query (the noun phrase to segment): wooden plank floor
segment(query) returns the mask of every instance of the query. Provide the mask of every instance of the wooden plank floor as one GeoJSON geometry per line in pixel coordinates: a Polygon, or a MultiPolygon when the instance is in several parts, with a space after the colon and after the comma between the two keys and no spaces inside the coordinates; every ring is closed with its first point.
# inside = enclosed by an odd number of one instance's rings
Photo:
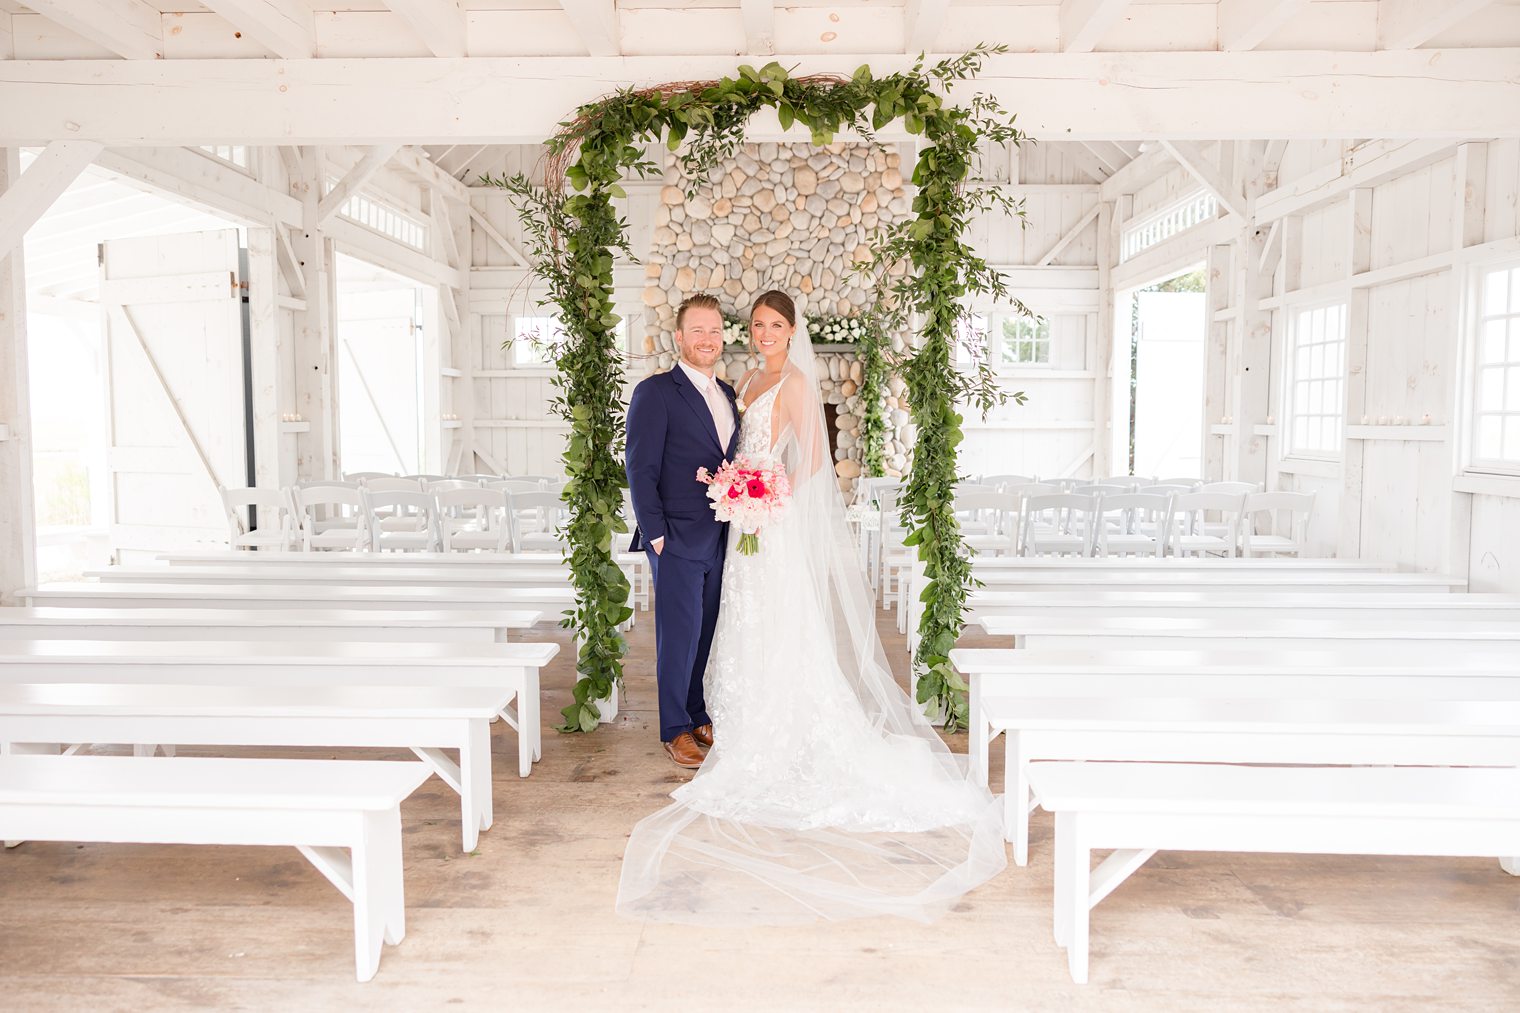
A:
{"type": "MultiPolygon", "coordinates": [[[[457,796],[432,779],[403,807],[408,937],[400,947],[387,947],[374,982],[354,983],[350,907],[294,850],[29,843],[0,856],[0,1007],[19,1010],[232,1008],[281,1010],[501,1008],[510,1009],[1154,1009],[1158,1010],[1401,1009],[1512,1010],[1520,1006],[1520,885],[1487,860],[1160,854],[1094,912],[1091,985],[1073,986],[1051,937],[1050,816],[1034,815],[1031,866],[1007,871],[934,925],[884,920],[770,930],[712,931],[623,921],[612,912],[624,842],[636,819],[658,808],[683,775],[662,756],[653,727],[652,622],[642,621],[632,637],[626,703],[620,722],[589,737],[546,733],[544,760],[527,781],[517,779],[511,732],[496,735],[496,824],[471,857],[458,853],[457,796]]],[[[564,651],[546,677],[551,715],[568,699],[572,656],[564,651]]],[[[885,613],[880,624],[890,653],[903,647],[885,613]]],[[[563,639],[561,630],[539,627],[535,636],[563,639]]],[[[1000,749],[994,751],[994,783],[1001,784],[1000,749]]]]}

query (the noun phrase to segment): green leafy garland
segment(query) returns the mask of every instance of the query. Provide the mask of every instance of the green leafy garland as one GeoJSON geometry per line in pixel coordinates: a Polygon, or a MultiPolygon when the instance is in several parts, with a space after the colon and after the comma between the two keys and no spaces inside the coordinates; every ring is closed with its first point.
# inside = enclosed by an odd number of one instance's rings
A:
{"type": "Polygon", "coordinates": [[[967,107],[946,107],[943,92],[978,73],[986,58],[1004,47],[983,47],[929,66],[921,56],[910,71],[876,79],[865,65],[848,78],[832,75],[793,77],[779,63],[740,67],[739,77],[626,90],[582,107],[547,144],[546,185],[537,187],[524,175],[485,181],[509,191],[529,236],[535,274],[548,284],[548,301],[559,306],[567,338],[559,356],[557,409],[572,429],[566,455],[569,559],[578,602],[564,623],[577,629],[581,642],[575,702],[564,710],[564,730],[592,730],[600,717],[594,702],[615,692],[626,645],[617,627],[626,617],[629,586],[612,554],[611,537],[624,529],[617,516],[626,482],[617,458],[623,444],[622,365],[614,333],[612,250],[633,258],[612,201],[627,195],[618,182],[630,174],[647,177],[660,170],[637,145],[640,140],[663,137],[695,191],[709,172],[736,152],[753,113],[774,107],[782,128],[805,125],[815,145],[828,145],[839,130],[852,128],[865,137],[896,119],[928,141],[914,170],[917,219],[891,229],[870,265],[902,313],[924,319],[922,347],[904,364],[919,439],[904,517],[930,575],[919,683],[920,701],[936,700],[951,730],[965,725],[965,692],[944,658],[961,628],[971,575],[950,500],[961,418],[952,406],[956,395],[970,392],[988,406],[997,398],[989,374],[969,383],[950,367],[950,346],[966,293],[1000,290],[1001,279],[960,238],[974,215],[996,206],[1021,215],[1023,209],[999,190],[966,188],[970,165],[979,142],[1015,142],[1023,138],[993,99],[978,95],[967,107]]]}
{"type": "Polygon", "coordinates": [[[859,345],[859,358],[862,364],[862,378],[858,391],[860,402],[860,442],[865,477],[882,477],[885,473],[885,449],[887,429],[885,402],[887,377],[892,369],[887,357],[891,347],[890,337],[883,328],[878,313],[868,313],[865,333],[859,345]]]}

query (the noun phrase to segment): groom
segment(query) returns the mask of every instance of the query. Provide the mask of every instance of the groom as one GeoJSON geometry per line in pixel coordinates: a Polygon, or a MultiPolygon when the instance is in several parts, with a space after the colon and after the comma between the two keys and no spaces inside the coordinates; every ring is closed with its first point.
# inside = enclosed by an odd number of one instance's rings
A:
{"type": "Polygon", "coordinates": [[[655,632],[661,739],[667,754],[682,768],[698,768],[705,758],[700,746],[712,746],[712,725],[705,706],[703,679],[717,618],[728,525],[717,521],[696,472],[702,467],[715,472],[723,460],[731,459],[737,444],[738,418],[733,389],[713,376],[723,345],[723,320],[717,299],[700,293],[684,300],[677,313],[675,335],[681,359],[673,370],[648,377],[634,389],[627,417],[626,469],[637,525],[630,548],[648,553],[656,596],[655,632]]]}

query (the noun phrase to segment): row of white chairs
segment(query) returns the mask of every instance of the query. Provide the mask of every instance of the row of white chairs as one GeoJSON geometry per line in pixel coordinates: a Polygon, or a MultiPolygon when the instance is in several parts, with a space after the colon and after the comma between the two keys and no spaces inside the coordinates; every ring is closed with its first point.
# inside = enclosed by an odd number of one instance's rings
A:
{"type": "Polygon", "coordinates": [[[485,474],[453,475],[419,474],[405,475],[377,472],[352,472],[343,474],[342,482],[373,488],[400,488],[391,484],[400,481],[414,483],[424,490],[440,483],[449,482],[495,488],[509,482],[514,489],[520,488],[525,491],[544,490],[552,491],[564,486],[565,478],[546,475],[497,475],[485,474]]]}
{"type": "Polygon", "coordinates": [[[221,489],[229,526],[229,545],[235,549],[359,550],[528,552],[553,550],[564,546],[560,533],[568,514],[558,491],[486,488],[474,483],[424,489],[360,486],[350,483],[305,483],[279,489],[221,489]]]}

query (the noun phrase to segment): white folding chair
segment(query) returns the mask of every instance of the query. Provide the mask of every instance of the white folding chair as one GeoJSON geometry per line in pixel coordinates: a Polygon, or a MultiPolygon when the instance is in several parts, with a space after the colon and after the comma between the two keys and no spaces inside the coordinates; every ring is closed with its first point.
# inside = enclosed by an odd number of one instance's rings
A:
{"type": "Polygon", "coordinates": [[[900,518],[901,507],[899,501],[905,489],[902,484],[878,488],[876,495],[879,514],[875,537],[873,570],[882,607],[889,607],[894,589],[891,578],[895,575],[901,580],[901,567],[911,566],[914,558],[913,552],[902,544],[907,532],[900,518]]]}
{"type": "Polygon", "coordinates": [[[478,485],[485,486],[487,483],[499,480],[501,476],[486,474],[469,474],[463,475],[448,476],[451,478],[474,483],[478,485]]]}
{"type": "Polygon", "coordinates": [[[1137,491],[1143,484],[1150,484],[1150,480],[1134,476],[1122,475],[1120,476],[1111,476],[1093,480],[1091,484],[1120,489],[1129,492],[1137,491]]]}
{"type": "Polygon", "coordinates": [[[548,483],[562,480],[562,476],[538,475],[533,475],[504,475],[499,477],[502,479],[508,479],[532,482],[536,484],[541,490],[543,486],[548,483]]]}
{"type": "Polygon", "coordinates": [[[1248,558],[1265,555],[1282,555],[1303,556],[1307,546],[1307,524],[1312,513],[1314,493],[1273,492],[1248,494],[1245,500],[1241,539],[1242,555],[1248,558]],[[1279,524],[1280,514],[1286,514],[1286,523],[1279,524]],[[1264,514],[1265,524],[1260,523],[1264,514]]]}
{"type": "Polygon", "coordinates": [[[533,479],[507,478],[485,483],[484,487],[508,493],[543,491],[540,481],[533,479]]]}
{"type": "Polygon", "coordinates": [[[1132,555],[1160,557],[1164,555],[1172,503],[1172,495],[1137,493],[1121,493],[1100,497],[1098,508],[1095,555],[1100,557],[1132,555]]]}
{"type": "Polygon", "coordinates": [[[307,551],[326,549],[365,549],[369,543],[367,516],[362,489],[339,483],[312,483],[293,487],[292,492],[300,524],[302,548],[307,551]]]}
{"type": "Polygon", "coordinates": [[[345,473],[342,479],[346,482],[352,482],[365,485],[374,480],[396,478],[397,476],[392,473],[368,472],[355,472],[353,473],[345,473]]]}
{"type": "Polygon", "coordinates": [[[1024,501],[1018,553],[1024,557],[1046,554],[1086,557],[1092,553],[1098,497],[1063,492],[1027,496],[1024,501]]]}
{"type": "Polygon", "coordinates": [[[1262,488],[1261,484],[1235,481],[1222,481],[1211,483],[1201,483],[1193,491],[1200,493],[1213,493],[1231,495],[1247,495],[1260,492],[1262,488]]]}
{"type": "Polygon", "coordinates": [[[976,553],[988,555],[1015,554],[1017,547],[1017,521],[1020,514],[1021,497],[1017,492],[997,491],[975,491],[971,492],[957,492],[954,502],[954,508],[963,530],[963,539],[976,553]]]}
{"type": "Polygon", "coordinates": [[[981,478],[981,484],[989,485],[999,490],[1004,490],[1012,486],[1032,484],[1038,481],[1037,477],[1012,474],[1000,474],[996,475],[986,475],[981,478]]]}
{"type": "Polygon", "coordinates": [[[1244,509],[1245,494],[1236,494],[1194,492],[1173,497],[1172,554],[1178,557],[1217,554],[1234,558],[1238,553],[1240,524],[1244,509]],[[1208,514],[1219,514],[1219,521],[1210,520],[1208,514]]]}
{"type": "Polygon", "coordinates": [[[411,474],[413,475],[400,476],[402,477],[418,481],[425,485],[430,482],[445,480],[448,476],[432,474],[411,474]]]}
{"type": "Polygon", "coordinates": [[[364,482],[363,489],[374,492],[424,492],[423,484],[418,480],[388,476],[369,479],[364,482]]]}
{"type": "Polygon", "coordinates": [[[434,496],[437,507],[437,523],[443,552],[480,551],[507,552],[511,545],[511,533],[507,517],[508,507],[506,494],[498,490],[475,487],[439,491],[434,496]]]}
{"type": "Polygon", "coordinates": [[[1171,485],[1186,486],[1188,491],[1193,491],[1197,490],[1199,486],[1203,484],[1200,479],[1191,477],[1174,477],[1172,478],[1159,479],[1153,484],[1158,485],[1171,485]]]}
{"type": "Polygon", "coordinates": [[[424,483],[424,490],[428,492],[438,492],[450,490],[481,488],[481,484],[477,482],[458,478],[447,478],[431,480],[424,483]]]}
{"type": "Polygon", "coordinates": [[[518,552],[555,550],[563,548],[566,544],[561,533],[568,516],[565,505],[557,493],[539,492],[506,493],[508,521],[513,551],[518,552]]]}
{"type": "Polygon", "coordinates": [[[219,492],[227,514],[229,529],[229,547],[233,549],[290,549],[295,541],[295,529],[293,513],[287,491],[278,489],[237,488],[233,489],[219,488],[219,492]]]}
{"type": "Polygon", "coordinates": [[[436,499],[433,494],[414,491],[378,491],[365,489],[363,495],[371,536],[370,545],[371,551],[437,551],[438,544],[436,499]]]}

